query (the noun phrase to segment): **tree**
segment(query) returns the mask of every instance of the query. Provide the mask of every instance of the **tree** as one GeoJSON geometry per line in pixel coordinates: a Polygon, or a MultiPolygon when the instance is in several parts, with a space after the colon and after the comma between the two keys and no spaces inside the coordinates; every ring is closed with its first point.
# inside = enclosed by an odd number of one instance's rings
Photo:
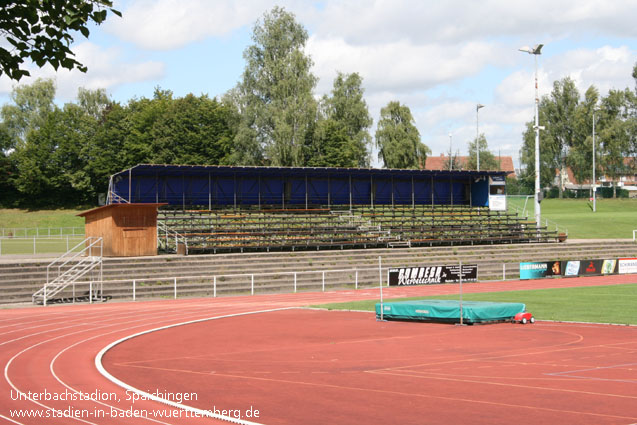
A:
{"type": "Polygon", "coordinates": [[[264,163],[280,166],[297,166],[304,165],[305,160],[303,156],[306,139],[316,115],[317,106],[312,94],[317,80],[310,70],[313,63],[303,50],[308,38],[307,31],[296,22],[293,14],[286,12],[283,8],[275,7],[256,24],[253,30],[252,39],[254,43],[245,50],[244,55],[246,66],[241,80],[236,88],[223,99],[232,103],[241,117],[237,132],[232,162],[246,165],[253,165],[264,163]]]}
{"type": "Polygon", "coordinates": [[[322,126],[323,135],[318,140],[325,140],[325,131],[335,130],[339,132],[344,131],[346,136],[347,145],[346,149],[354,156],[354,161],[346,166],[355,167],[366,167],[370,166],[369,149],[372,140],[369,131],[373,121],[369,114],[367,105],[363,97],[362,79],[358,73],[344,74],[339,72],[334,81],[331,96],[324,96],[321,103],[323,117],[335,123],[322,126]]]}
{"type": "Polygon", "coordinates": [[[361,159],[360,152],[353,143],[344,124],[333,119],[327,119],[318,123],[314,136],[313,145],[314,149],[312,155],[308,155],[307,165],[317,167],[346,167],[351,168],[359,166],[361,159]]]}
{"type": "Polygon", "coordinates": [[[78,90],[77,98],[77,102],[84,112],[97,119],[101,119],[105,111],[111,106],[112,102],[105,89],[101,89],[91,90],[80,87],[78,90]]]}
{"type": "MultiPolygon", "coordinates": [[[[570,149],[566,159],[566,163],[571,170],[576,181],[581,184],[587,180],[592,181],[592,168],[593,142],[592,138],[593,124],[593,113],[599,98],[599,92],[594,86],[590,86],[586,91],[584,101],[580,103],[576,109],[573,117],[574,121],[574,131],[575,133],[574,142],[570,149]]],[[[599,146],[599,132],[600,128],[599,123],[600,113],[596,113],[596,132],[597,130],[596,144],[599,146]]],[[[597,175],[599,177],[599,161],[596,161],[597,175]]],[[[599,157],[599,147],[597,147],[597,154],[599,157]]]]}
{"type": "Polygon", "coordinates": [[[382,159],[386,168],[410,168],[415,169],[420,168],[424,165],[427,156],[430,152],[429,148],[420,141],[420,136],[409,108],[401,104],[397,101],[392,101],[385,107],[381,109],[380,118],[375,136],[377,146],[379,150],[379,159],[382,159]]]}
{"type": "Polygon", "coordinates": [[[631,109],[633,104],[633,96],[629,89],[622,90],[610,90],[607,96],[602,99],[600,115],[600,160],[603,173],[613,181],[613,197],[616,197],[617,179],[626,174],[631,165],[626,163],[625,158],[633,156],[635,152],[634,133],[634,128],[631,109]]]}
{"type": "Polygon", "coordinates": [[[97,154],[93,146],[98,120],[89,114],[79,105],[72,103],[66,103],[63,108],[54,108],[47,116],[45,121],[39,128],[28,133],[25,143],[16,149],[14,161],[18,172],[14,180],[16,188],[33,205],[76,205],[87,202],[93,203],[97,200],[91,169],[92,158],[97,154]]]}
{"type": "MultiPolygon", "coordinates": [[[[570,150],[576,143],[577,136],[575,115],[579,104],[579,94],[573,81],[570,77],[554,82],[551,94],[542,98],[539,107],[539,125],[545,127],[545,131],[540,132],[540,151],[541,187],[551,186],[556,172],[560,175],[559,196],[563,196],[562,180],[566,169],[568,155],[570,150]]],[[[534,180],[535,168],[535,136],[534,121],[527,123],[521,155],[521,162],[526,165],[521,177],[524,181],[524,185],[528,184],[528,179],[534,180]]]]}
{"type": "Polygon", "coordinates": [[[70,46],[74,40],[74,32],[79,32],[88,39],[90,32],[89,27],[93,23],[98,25],[105,21],[108,11],[121,17],[121,13],[113,8],[113,2],[109,0],[22,0],[3,4],[0,16],[0,35],[13,47],[9,50],[0,46],[0,75],[5,74],[13,80],[19,80],[24,76],[30,76],[29,71],[24,68],[24,60],[29,59],[40,67],[48,63],[55,68],[78,69],[84,73],[88,69],[74,58],[70,46]]]}
{"type": "Polygon", "coordinates": [[[545,122],[546,130],[542,135],[548,143],[543,144],[550,150],[552,157],[552,167],[557,170],[560,176],[560,184],[558,184],[559,193],[559,197],[563,198],[563,187],[561,183],[566,171],[566,159],[570,149],[576,143],[575,114],[579,104],[579,93],[573,80],[569,77],[565,77],[564,79],[554,82],[552,91],[550,97],[544,103],[546,123],[545,122]],[[548,134],[549,137],[544,137],[548,134]]]}
{"type": "Polygon", "coordinates": [[[51,80],[44,80],[38,79],[32,85],[15,86],[11,94],[12,103],[3,105],[0,111],[0,155],[0,191],[2,195],[0,202],[4,205],[14,204],[19,198],[24,196],[17,190],[16,183],[20,175],[17,164],[18,152],[25,147],[27,138],[31,133],[36,132],[44,125],[55,108],[53,101],[55,96],[55,83],[51,80]]]}
{"type": "Polygon", "coordinates": [[[197,97],[190,94],[184,97],[172,100],[163,114],[158,119],[151,131],[153,150],[150,161],[154,163],[202,165],[217,165],[225,163],[231,150],[234,132],[228,123],[230,118],[231,110],[221,104],[215,99],[211,99],[204,95],[197,97]]]}
{"type": "Polygon", "coordinates": [[[48,116],[54,109],[54,101],[56,89],[53,79],[38,79],[30,85],[15,86],[11,94],[11,98],[14,104],[5,104],[0,110],[0,114],[8,139],[5,143],[4,149],[13,149],[21,143],[24,143],[29,132],[40,128],[45,122],[48,116]]]}
{"type": "Polygon", "coordinates": [[[446,170],[462,170],[463,168],[459,158],[460,156],[458,149],[455,153],[453,153],[450,148],[449,154],[443,164],[443,169],[446,170]]]}
{"type": "Polygon", "coordinates": [[[488,149],[488,144],[484,134],[480,134],[478,141],[474,138],[469,144],[469,154],[466,166],[466,169],[471,170],[477,170],[477,155],[478,147],[479,145],[480,159],[480,170],[499,170],[499,162],[493,154],[488,149]]]}

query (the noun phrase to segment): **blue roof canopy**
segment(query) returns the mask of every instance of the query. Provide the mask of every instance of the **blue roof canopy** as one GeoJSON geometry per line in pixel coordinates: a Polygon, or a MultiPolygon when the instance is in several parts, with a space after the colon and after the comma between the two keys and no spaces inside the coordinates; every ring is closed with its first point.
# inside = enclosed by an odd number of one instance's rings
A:
{"type": "Polygon", "coordinates": [[[164,165],[141,164],[112,175],[109,184],[109,203],[123,202],[149,203],[167,202],[172,205],[190,206],[195,205],[213,207],[223,206],[260,205],[292,206],[366,204],[462,204],[486,206],[488,201],[482,194],[488,194],[489,177],[508,175],[506,171],[419,170],[399,169],[282,167],[164,165]]]}

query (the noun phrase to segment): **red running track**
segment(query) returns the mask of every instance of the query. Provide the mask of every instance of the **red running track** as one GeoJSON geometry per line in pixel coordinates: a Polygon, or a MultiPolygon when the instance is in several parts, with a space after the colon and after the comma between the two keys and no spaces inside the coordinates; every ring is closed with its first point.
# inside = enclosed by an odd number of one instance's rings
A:
{"type": "MultiPolygon", "coordinates": [[[[636,327],[539,323],[527,327],[508,325],[462,327],[375,321],[372,315],[359,313],[330,313],[295,309],[201,322],[146,334],[117,345],[103,357],[107,370],[127,384],[178,396],[195,392],[199,399],[182,402],[203,409],[240,410],[243,416],[250,406],[261,411],[250,419],[260,423],[398,423],[503,423],[521,419],[528,423],[562,423],[629,424],[637,422],[636,327]]],[[[0,362],[4,365],[0,388],[0,423],[33,424],[156,424],[223,423],[217,419],[189,417],[188,413],[152,400],[127,401],[132,394],[104,377],[95,366],[95,357],[104,347],[127,336],[164,326],[273,308],[286,308],[318,303],[377,298],[377,290],[365,290],[220,298],[0,310],[0,362]],[[124,417],[134,413],[146,413],[147,417],[124,417]]],[[[464,292],[485,292],[535,288],[635,283],[637,276],[468,284],[464,292]]],[[[385,289],[387,297],[443,294],[458,291],[455,285],[385,289]]]]}

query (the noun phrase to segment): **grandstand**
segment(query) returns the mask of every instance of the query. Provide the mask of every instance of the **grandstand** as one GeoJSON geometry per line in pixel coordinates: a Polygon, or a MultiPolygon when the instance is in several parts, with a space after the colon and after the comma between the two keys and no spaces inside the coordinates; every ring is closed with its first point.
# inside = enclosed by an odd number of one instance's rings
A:
{"type": "Polygon", "coordinates": [[[111,176],[109,187],[109,203],[166,203],[158,212],[159,246],[165,250],[174,250],[181,241],[189,252],[235,252],[254,251],[402,247],[448,245],[544,242],[558,241],[558,234],[492,204],[494,189],[502,196],[505,172],[497,171],[384,170],[375,169],[252,167],[139,165],[111,176]]]}

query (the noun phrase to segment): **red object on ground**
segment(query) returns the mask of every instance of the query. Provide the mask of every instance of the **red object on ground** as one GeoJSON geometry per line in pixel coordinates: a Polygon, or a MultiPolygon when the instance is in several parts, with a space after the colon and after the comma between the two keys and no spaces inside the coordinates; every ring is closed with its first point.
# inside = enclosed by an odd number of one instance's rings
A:
{"type": "Polygon", "coordinates": [[[515,315],[513,321],[516,322],[524,324],[530,323],[534,323],[536,321],[535,320],[532,314],[528,312],[522,312],[515,315]]]}

